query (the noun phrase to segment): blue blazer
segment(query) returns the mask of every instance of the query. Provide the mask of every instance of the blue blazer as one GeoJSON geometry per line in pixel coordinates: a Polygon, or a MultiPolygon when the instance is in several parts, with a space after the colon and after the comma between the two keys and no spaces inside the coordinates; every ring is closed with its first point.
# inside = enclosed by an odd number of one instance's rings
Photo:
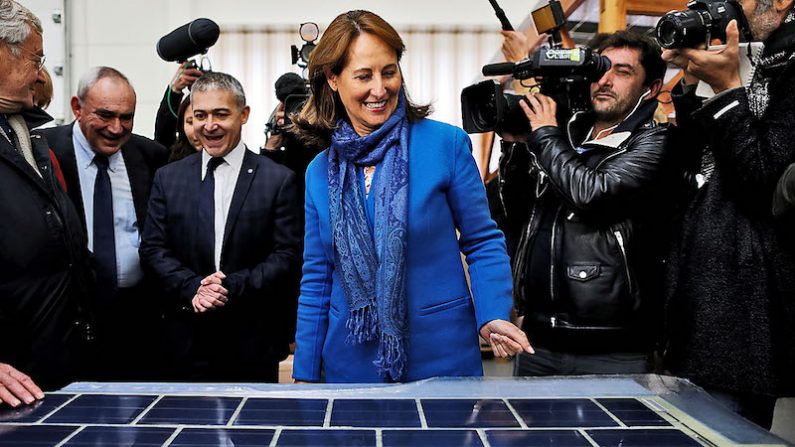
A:
{"type": "MultiPolygon", "coordinates": [[[[437,376],[482,376],[478,331],[483,324],[495,319],[508,319],[511,302],[511,273],[503,236],[490,216],[484,187],[471,152],[471,144],[467,135],[457,127],[425,119],[411,125],[409,141],[409,207],[407,253],[408,341],[407,345],[408,365],[403,380],[410,381],[437,376]],[[472,290],[470,294],[460,253],[466,254],[472,290]]],[[[306,174],[304,266],[299,303],[293,376],[296,380],[320,381],[322,370],[326,382],[384,382],[372,362],[376,359],[377,341],[354,345],[346,344],[348,305],[337,273],[334,269],[328,195],[328,151],[323,151],[309,166],[306,174]]]]}

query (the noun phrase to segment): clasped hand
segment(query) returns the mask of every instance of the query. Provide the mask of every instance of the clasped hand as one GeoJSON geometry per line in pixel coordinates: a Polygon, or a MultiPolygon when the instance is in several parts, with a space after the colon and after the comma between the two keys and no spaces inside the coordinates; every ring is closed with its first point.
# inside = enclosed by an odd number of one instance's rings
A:
{"type": "Polygon", "coordinates": [[[202,313],[214,309],[222,307],[228,302],[228,290],[223,285],[223,279],[227,278],[223,272],[218,271],[202,279],[198,289],[192,300],[192,304],[193,308],[196,313],[202,313]]]}

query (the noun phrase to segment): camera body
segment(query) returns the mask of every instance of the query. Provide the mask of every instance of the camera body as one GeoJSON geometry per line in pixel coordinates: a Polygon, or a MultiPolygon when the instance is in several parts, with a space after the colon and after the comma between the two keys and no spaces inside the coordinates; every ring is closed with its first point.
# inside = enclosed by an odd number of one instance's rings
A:
{"type": "Polygon", "coordinates": [[[308,98],[308,95],[304,93],[295,93],[287,96],[284,100],[284,108],[283,123],[280,124],[275,110],[265,125],[265,133],[271,135],[279,135],[285,133],[292,122],[290,118],[291,115],[300,111],[308,98]]]}
{"type": "Polygon", "coordinates": [[[196,59],[189,59],[185,65],[185,69],[194,68],[199,70],[205,73],[212,72],[212,68],[207,58],[204,57],[197,63],[196,59]]]}
{"type": "MultiPolygon", "coordinates": [[[[565,116],[578,111],[590,109],[590,84],[600,79],[609,69],[611,65],[609,59],[587,48],[564,49],[560,48],[541,48],[529,58],[514,64],[508,63],[483,66],[483,75],[502,75],[511,74],[516,79],[522,80],[536,77],[539,81],[540,92],[553,98],[559,106],[558,111],[559,116],[565,116]]],[[[504,93],[501,86],[494,81],[488,80],[465,88],[462,92],[462,109],[463,127],[469,133],[478,133],[492,131],[520,134],[530,132],[530,126],[519,104],[523,97],[519,95],[504,93]]]]}
{"type": "Polygon", "coordinates": [[[690,0],[687,5],[687,10],[669,12],[661,18],[656,27],[657,39],[661,47],[668,49],[697,47],[702,44],[709,46],[712,39],[718,39],[722,41],[726,40],[725,29],[731,20],[736,19],[742,31],[745,19],[741,5],[735,0],[723,1],[701,0],[690,0]]]}

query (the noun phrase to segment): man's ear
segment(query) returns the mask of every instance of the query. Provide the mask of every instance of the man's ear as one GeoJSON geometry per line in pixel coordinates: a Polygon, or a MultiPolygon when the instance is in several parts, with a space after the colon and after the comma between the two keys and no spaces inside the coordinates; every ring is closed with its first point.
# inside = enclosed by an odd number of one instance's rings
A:
{"type": "Polygon", "coordinates": [[[649,92],[650,93],[646,95],[645,99],[651,99],[656,97],[660,92],[662,90],[663,82],[661,79],[656,79],[648,88],[649,92]]]}
{"type": "Polygon", "coordinates": [[[75,119],[79,120],[81,118],[82,112],[82,105],[79,99],[76,95],[71,98],[71,108],[75,119]]]}
{"type": "Polygon", "coordinates": [[[249,117],[250,111],[250,107],[247,105],[243,108],[242,113],[242,124],[248,123],[247,122],[249,117]]]}
{"type": "Polygon", "coordinates": [[[781,14],[785,14],[789,11],[793,4],[793,0],[775,0],[774,2],[774,6],[777,13],[781,14]]]}

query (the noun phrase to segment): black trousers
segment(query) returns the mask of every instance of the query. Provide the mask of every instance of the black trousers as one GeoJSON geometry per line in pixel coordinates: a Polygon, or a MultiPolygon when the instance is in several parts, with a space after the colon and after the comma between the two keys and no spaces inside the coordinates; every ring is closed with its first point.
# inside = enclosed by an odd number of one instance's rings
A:
{"type": "Polygon", "coordinates": [[[163,315],[159,295],[150,287],[143,283],[130,288],[117,289],[113,297],[96,303],[94,310],[94,334],[95,338],[91,351],[94,357],[86,371],[85,379],[104,381],[150,381],[163,379],[163,365],[165,354],[163,339],[163,315]]]}

